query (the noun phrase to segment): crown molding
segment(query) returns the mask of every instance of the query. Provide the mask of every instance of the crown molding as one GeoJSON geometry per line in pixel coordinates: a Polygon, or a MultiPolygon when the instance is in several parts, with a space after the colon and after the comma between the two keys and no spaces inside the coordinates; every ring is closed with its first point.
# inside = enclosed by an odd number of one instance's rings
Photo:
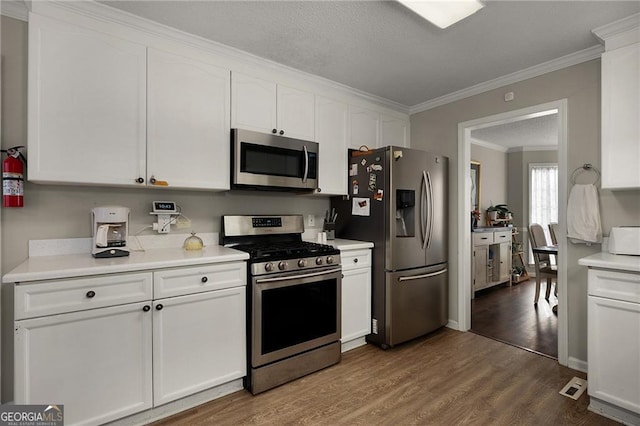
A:
{"type": "Polygon", "coordinates": [[[28,9],[24,1],[20,0],[2,0],[0,3],[0,15],[27,22],[28,20],[28,9]]]}
{"type": "Polygon", "coordinates": [[[331,90],[349,94],[361,100],[405,114],[409,114],[409,106],[365,92],[319,76],[299,70],[205,38],[200,36],[185,32],[174,28],[91,0],[77,1],[52,0],[44,2],[33,2],[32,13],[41,13],[46,15],[55,14],[55,10],[60,10],[124,26],[134,30],[143,32],[154,37],[159,37],[227,58],[233,62],[245,65],[254,66],[331,90]]]}
{"type": "Polygon", "coordinates": [[[640,13],[638,13],[592,30],[592,32],[600,41],[604,45],[606,50],[615,49],[630,44],[640,42],[640,13]]]}
{"type": "Polygon", "coordinates": [[[507,152],[509,153],[516,152],[522,152],[545,151],[557,151],[558,149],[558,145],[537,145],[535,146],[526,146],[509,148],[507,152]]]}
{"type": "Polygon", "coordinates": [[[415,105],[409,108],[411,115],[418,113],[485,92],[519,82],[568,67],[599,58],[604,49],[600,44],[592,47],[549,61],[485,82],[415,105]]]}
{"type": "Polygon", "coordinates": [[[471,144],[479,146],[496,151],[502,152],[504,153],[508,152],[508,148],[497,144],[477,139],[471,137],[470,142],[471,144]]]}

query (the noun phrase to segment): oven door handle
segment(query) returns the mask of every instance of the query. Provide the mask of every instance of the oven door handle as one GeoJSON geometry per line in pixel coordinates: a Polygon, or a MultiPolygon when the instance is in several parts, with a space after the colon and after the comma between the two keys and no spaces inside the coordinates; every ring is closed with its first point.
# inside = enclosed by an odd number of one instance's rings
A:
{"type": "Polygon", "coordinates": [[[308,175],[309,167],[309,157],[306,145],[303,146],[304,158],[305,161],[304,166],[304,173],[302,179],[302,183],[306,183],[308,175]]]}
{"type": "Polygon", "coordinates": [[[329,274],[342,271],[340,267],[328,270],[324,270],[320,272],[298,275],[292,275],[283,277],[269,278],[262,278],[256,280],[256,284],[275,282],[290,280],[295,280],[303,278],[315,277],[329,274]]]}

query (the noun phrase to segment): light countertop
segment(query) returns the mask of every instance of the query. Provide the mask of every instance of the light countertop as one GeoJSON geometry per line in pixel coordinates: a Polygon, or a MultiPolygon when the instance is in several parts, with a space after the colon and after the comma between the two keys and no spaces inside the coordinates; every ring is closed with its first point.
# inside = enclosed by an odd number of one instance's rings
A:
{"type": "Polygon", "coordinates": [[[145,270],[206,264],[234,261],[243,261],[249,258],[247,253],[216,245],[210,245],[198,251],[187,251],[181,248],[160,248],[143,251],[133,251],[130,255],[125,257],[95,259],[90,253],[31,257],[3,277],[2,283],[15,283],[95,275],[138,271],[145,270]]]}
{"type": "Polygon", "coordinates": [[[579,265],[586,266],[593,268],[610,269],[634,272],[640,272],[640,256],[622,255],[616,255],[605,252],[601,252],[579,259],[579,265]]]}
{"type": "Polygon", "coordinates": [[[371,242],[357,241],[353,240],[339,239],[332,240],[328,240],[327,244],[331,245],[340,250],[345,251],[349,250],[366,249],[373,248],[374,244],[371,242]]]}

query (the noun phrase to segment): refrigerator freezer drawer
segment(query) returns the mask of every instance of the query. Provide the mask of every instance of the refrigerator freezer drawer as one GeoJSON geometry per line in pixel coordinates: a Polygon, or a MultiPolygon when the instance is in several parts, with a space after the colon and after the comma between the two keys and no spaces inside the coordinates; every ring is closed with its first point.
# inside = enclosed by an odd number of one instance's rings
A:
{"type": "Polygon", "coordinates": [[[434,268],[425,268],[407,271],[387,273],[387,289],[388,293],[387,320],[389,345],[392,346],[429,333],[445,325],[448,320],[448,273],[446,265],[434,268]]]}

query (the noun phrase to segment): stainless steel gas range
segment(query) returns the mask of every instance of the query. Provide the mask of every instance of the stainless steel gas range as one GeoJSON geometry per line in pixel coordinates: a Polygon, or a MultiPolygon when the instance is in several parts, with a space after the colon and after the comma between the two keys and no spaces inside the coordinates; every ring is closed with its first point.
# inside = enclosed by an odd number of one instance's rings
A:
{"type": "Polygon", "coordinates": [[[249,253],[248,271],[247,318],[248,375],[244,385],[254,395],[339,362],[341,355],[340,339],[341,325],[341,291],[342,277],[339,250],[331,246],[301,241],[304,227],[302,216],[222,216],[222,245],[249,253]]]}

